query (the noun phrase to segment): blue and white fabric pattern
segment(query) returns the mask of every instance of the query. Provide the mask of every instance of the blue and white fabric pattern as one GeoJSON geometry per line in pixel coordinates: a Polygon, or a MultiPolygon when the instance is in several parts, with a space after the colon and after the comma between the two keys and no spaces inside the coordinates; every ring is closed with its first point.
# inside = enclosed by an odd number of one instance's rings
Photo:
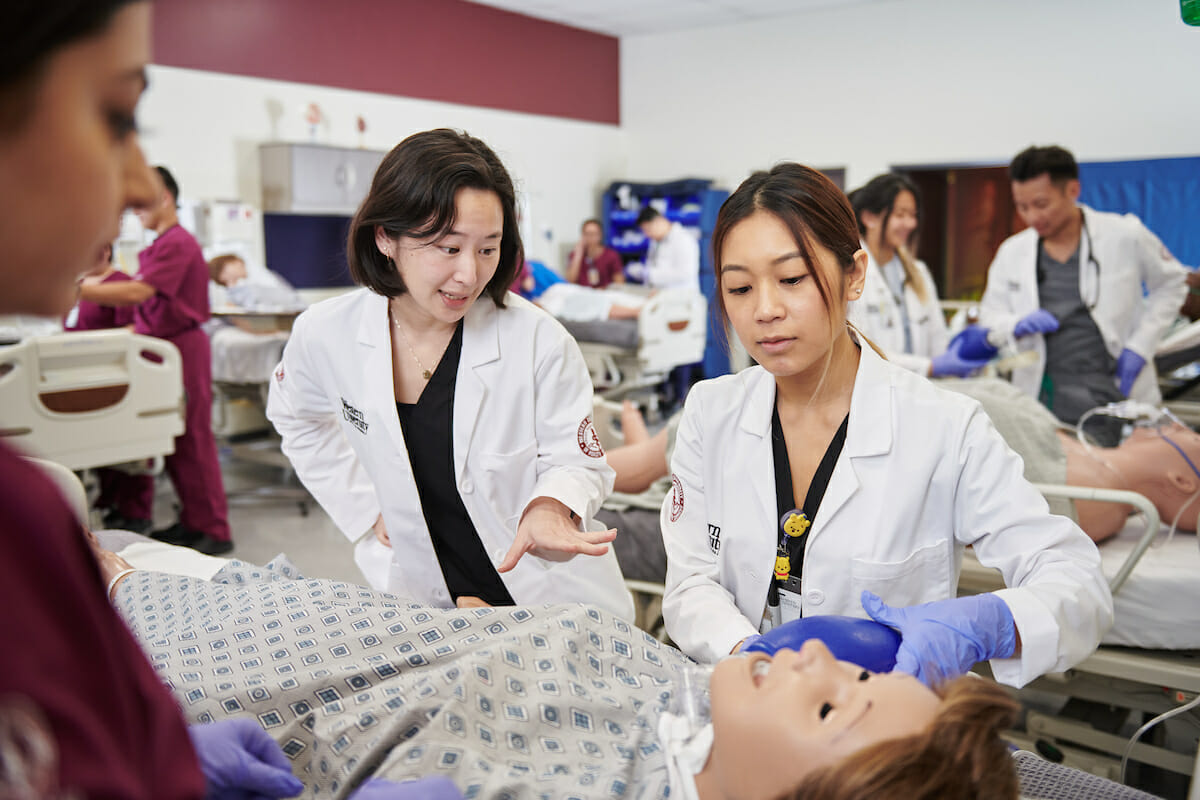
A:
{"type": "Polygon", "coordinates": [[[662,798],[670,795],[665,755],[655,731],[687,658],[619,618],[581,605],[445,610],[412,605],[388,595],[346,583],[304,579],[285,561],[258,568],[234,562],[210,581],[151,572],[135,572],[119,588],[116,603],[162,679],[171,687],[189,721],[200,722],[243,716],[255,718],[279,742],[306,788],[304,797],[344,797],[370,774],[400,782],[439,773],[452,779],[467,798],[662,798]]]}

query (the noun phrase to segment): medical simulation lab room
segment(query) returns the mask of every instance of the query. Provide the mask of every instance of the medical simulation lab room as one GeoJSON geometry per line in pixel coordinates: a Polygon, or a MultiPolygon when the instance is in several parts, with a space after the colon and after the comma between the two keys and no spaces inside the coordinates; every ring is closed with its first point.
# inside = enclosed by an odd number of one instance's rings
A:
{"type": "Polygon", "coordinates": [[[0,13],[0,249],[0,502],[3,531],[0,685],[0,795],[8,797],[411,798],[1200,798],[1200,0],[341,0],[12,0],[0,13]]]}

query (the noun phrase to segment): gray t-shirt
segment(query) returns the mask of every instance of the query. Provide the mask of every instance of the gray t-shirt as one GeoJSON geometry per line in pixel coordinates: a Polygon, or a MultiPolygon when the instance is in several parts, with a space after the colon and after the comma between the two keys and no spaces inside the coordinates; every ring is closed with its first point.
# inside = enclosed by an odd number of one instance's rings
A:
{"type": "Polygon", "coordinates": [[[1063,263],[1050,257],[1043,247],[1039,247],[1038,256],[1040,306],[1054,315],[1060,323],[1058,331],[1045,335],[1046,353],[1045,377],[1040,398],[1059,420],[1073,425],[1089,409],[1122,399],[1114,381],[1115,363],[1092,316],[1079,291],[1079,248],[1063,263]]]}

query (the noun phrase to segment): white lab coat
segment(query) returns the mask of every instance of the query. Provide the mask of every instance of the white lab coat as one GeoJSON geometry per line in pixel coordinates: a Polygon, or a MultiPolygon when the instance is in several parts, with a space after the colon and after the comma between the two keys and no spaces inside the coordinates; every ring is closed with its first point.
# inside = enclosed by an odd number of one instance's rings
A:
{"type": "MultiPolygon", "coordinates": [[[[991,662],[997,680],[1019,686],[1046,672],[1067,669],[1092,652],[1112,622],[1112,602],[1094,543],[1069,519],[1049,514],[1046,500],[1022,477],[1022,459],[1008,448],[976,401],[938,388],[929,381],[888,362],[864,346],[853,390],[847,436],[806,543],[801,592],[804,614],[866,616],[860,604],[861,591],[868,588],[896,607],[955,597],[964,546],[972,545],[980,563],[1000,569],[1008,588],[997,592],[1012,612],[1023,645],[1019,657],[991,662]]],[[[689,393],[672,460],[674,488],[662,507],[661,522],[668,561],[663,611],[669,636],[685,652],[701,661],[715,661],[757,630],[763,614],[779,536],[771,438],[775,378],[758,366],[696,385],[689,393]]]]}
{"type": "MultiPolygon", "coordinates": [[[[1176,317],[1186,295],[1186,271],[1159,240],[1135,215],[1100,212],[1081,205],[1098,268],[1089,260],[1089,235],[1080,231],[1080,295],[1086,303],[1096,303],[1090,312],[1114,360],[1127,347],[1147,361],[1129,396],[1155,405],[1161,401],[1153,357],[1161,335],[1176,317]]],[[[980,305],[980,324],[1010,332],[1019,320],[1040,307],[1036,274],[1038,234],[1030,227],[1003,241],[989,269],[987,286],[980,305]]],[[[1014,370],[1013,383],[1035,398],[1040,391],[1045,363],[1044,336],[1035,333],[1016,340],[1019,350],[1033,350],[1039,355],[1036,364],[1014,370]]]]}
{"type": "MultiPolygon", "coordinates": [[[[364,289],[314,305],[298,317],[269,391],[268,416],[282,437],[282,447],[302,481],[351,542],[360,539],[382,512],[392,545],[388,590],[440,608],[453,606],[429,536],[395,406],[387,299],[364,289]]],[[[461,498],[488,554],[498,564],[514,540],[519,519],[528,502],[541,495],[557,499],[575,512],[589,529],[602,529],[592,518],[612,487],[613,474],[596,442],[590,416],[594,394],[579,348],[556,320],[523,299],[509,293],[505,310],[483,296],[466,314],[453,410],[454,467],[461,498]]],[[[512,571],[501,576],[516,604],[581,601],[632,619],[633,606],[612,550],[602,557],[578,556],[564,562],[551,562],[526,554],[512,571]]]]}
{"type": "Polygon", "coordinates": [[[700,257],[698,240],[678,222],[672,222],[668,234],[660,241],[651,241],[648,249],[646,265],[647,284],[655,289],[676,288],[686,288],[700,293],[699,275],[700,257]]]}
{"type": "Polygon", "coordinates": [[[906,277],[903,286],[903,301],[907,309],[911,330],[912,350],[905,353],[905,338],[900,306],[892,292],[882,270],[864,244],[869,259],[861,298],[848,302],[848,318],[853,325],[870,339],[895,363],[921,375],[928,375],[932,358],[946,350],[949,342],[949,334],[939,302],[937,288],[925,263],[919,260],[915,262],[926,289],[927,299],[923,303],[906,277]]]}

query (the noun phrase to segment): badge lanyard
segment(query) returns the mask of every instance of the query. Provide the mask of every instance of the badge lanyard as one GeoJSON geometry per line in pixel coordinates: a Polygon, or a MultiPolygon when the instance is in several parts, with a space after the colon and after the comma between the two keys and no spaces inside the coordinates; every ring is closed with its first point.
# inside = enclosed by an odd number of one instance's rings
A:
{"type": "Polygon", "coordinates": [[[827,488],[834,468],[843,448],[848,426],[848,415],[843,420],[828,447],[811,482],[802,507],[796,508],[786,444],[776,406],[772,416],[772,439],[778,515],[778,541],[772,580],[768,590],[767,613],[764,617],[763,627],[767,629],[800,616],[800,590],[805,548],[808,534],[827,488]]]}

